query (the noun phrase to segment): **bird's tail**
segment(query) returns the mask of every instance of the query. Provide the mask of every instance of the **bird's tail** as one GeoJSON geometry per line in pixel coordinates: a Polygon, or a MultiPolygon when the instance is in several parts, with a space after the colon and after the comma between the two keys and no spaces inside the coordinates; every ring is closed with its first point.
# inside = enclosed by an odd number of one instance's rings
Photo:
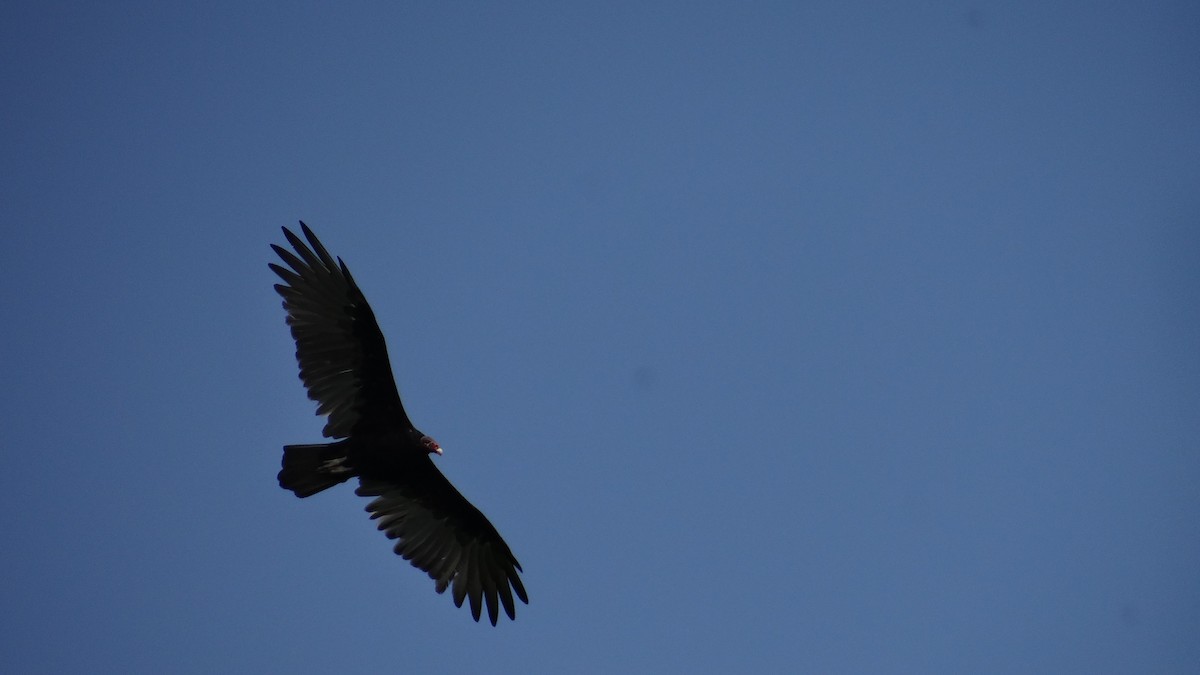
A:
{"type": "Polygon", "coordinates": [[[278,480],[281,487],[294,492],[297,497],[304,498],[346,481],[355,476],[356,472],[348,463],[345,441],[328,444],[290,445],[284,447],[281,470],[278,475],[278,480]]]}

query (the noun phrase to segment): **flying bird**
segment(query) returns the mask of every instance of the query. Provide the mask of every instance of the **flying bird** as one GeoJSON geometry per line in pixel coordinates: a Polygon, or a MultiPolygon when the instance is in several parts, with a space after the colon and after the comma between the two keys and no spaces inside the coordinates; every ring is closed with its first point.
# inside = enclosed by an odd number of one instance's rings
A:
{"type": "Polygon", "coordinates": [[[308,227],[299,222],[308,245],[286,227],[282,231],[295,253],[275,244],[271,247],[288,267],[272,263],[268,265],[285,283],[273,286],[282,297],[288,326],[296,343],[300,377],[311,399],[318,403],[316,414],[328,416],[323,435],[335,442],[285,446],[278,484],[302,499],[357,477],[359,496],[375,498],[365,508],[390,539],[397,540],[393,551],[432,577],[438,594],[451,588],[454,604],[460,608],[467,598],[473,618],[478,622],[484,604],[491,624],[496,625],[500,606],[510,619],[515,619],[514,595],[527,605],[528,598],[518,573],[522,568],[503,539],[486,517],[461,495],[433,463],[431,454],[442,455],[442,448],[429,436],[416,429],[405,412],[391,370],[384,338],[368,303],[341,258],[334,259],[308,227]]]}

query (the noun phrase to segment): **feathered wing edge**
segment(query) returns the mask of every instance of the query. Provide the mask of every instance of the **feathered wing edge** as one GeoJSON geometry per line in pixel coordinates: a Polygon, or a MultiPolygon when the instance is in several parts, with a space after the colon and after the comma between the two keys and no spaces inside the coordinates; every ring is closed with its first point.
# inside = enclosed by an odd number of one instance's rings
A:
{"type": "Polygon", "coordinates": [[[496,625],[501,605],[509,619],[516,619],[514,596],[528,605],[528,597],[518,573],[523,570],[504,541],[486,518],[459,494],[454,494],[471,513],[469,517],[454,517],[448,508],[440,513],[407,494],[403,489],[384,481],[361,478],[356,495],[375,498],[365,509],[390,539],[396,540],[395,553],[426,573],[436,582],[435,590],[440,594],[451,588],[454,604],[459,607],[468,599],[473,619],[479,621],[484,605],[491,625],[496,625]],[[477,514],[480,521],[473,528],[467,523],[477,514]]]}
{"type": "Polygon", "coordinates": [[[322,435],[331,438],[347,438],[360,422],[372,427],[410,426],[393,378],[385,341],[369,305],[343,261],[332,256],[302,220],[302,232],[308,240],[308,245],[286,227],[281,229],[295,253],[273,243],[271,247],[289,269],[273,262],[268,267],[286,283],[273,286],[283,299],[289,327],[295,343],[301,379],[311,399],[318,403],[316,414],[329,416],[322,435]]]}

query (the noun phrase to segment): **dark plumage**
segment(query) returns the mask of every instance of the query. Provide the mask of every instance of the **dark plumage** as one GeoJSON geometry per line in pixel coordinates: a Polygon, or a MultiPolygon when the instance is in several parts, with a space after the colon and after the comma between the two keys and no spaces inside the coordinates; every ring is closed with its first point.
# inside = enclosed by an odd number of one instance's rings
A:
{"type": "Polygon", "coordinates": [[[357,476],[359,496],[376,497],[365,508],[389,538],[396,540],[395,552],[432,577],[440,594],[450,587],[456,607],[468,598],[473,618],[478,621],[484,604],[491,624],[496,625],[500,606],[511,620],[515,618],[514,596],[528,604],[527,594],[517,573],[522,569],[501,536],[483,514],[464,498],[432,463],[430,453],[441,454],[441,448],[428,436],[415,429],[404,411],[391,371],[385,341],[367,301],[340,258],[335,261],[304,222],[300,224],[308,245],[285,227],[282,231],[296,254],[276,245],[271,246],[290,269],[273,263],[268,266],[286,283],[277,285],[297,349],[300,376],[310,398],[318,403],[317,414],[329,416],[322,435],[339,441],[327,444],[285,446],[278,483],[302,499],[357,476]]]}

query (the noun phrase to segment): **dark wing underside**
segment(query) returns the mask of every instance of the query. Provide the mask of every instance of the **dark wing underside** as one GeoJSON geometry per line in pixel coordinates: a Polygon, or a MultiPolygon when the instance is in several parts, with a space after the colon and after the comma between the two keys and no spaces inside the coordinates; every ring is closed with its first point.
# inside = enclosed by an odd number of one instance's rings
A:
{"type": "Polygon", "coordinates": [[[310,398],[318,403],[317,415],[329,415],[322,435],[332,438],[347,438],[354,430],[373,431],[411,427],[401,403],[393,377],[384,339],[369,305],[341,259],[334,260],[308,227],[301,221],[301,228],[311,248],[285,227],[283,231],[296,255],[277,245],[271,247],[291,269],[272,263],[268,266],[286,283],[274,285],[282,297],[292,335],[296,343],[300,375],[310,398]]]}
{"type": "Polygon", "coordinates": [[[500,605],[510,619],[515,619],[514,594],[523,602],[528,603],[527,594],[518,575],[521,567],[502,538],[483,514],[467,501],[425,456],[405,473],[412,477],[402,483],[362,477],[356,495],[376,497],[366,508],[389,538],[397,540],[394,551],[435,580],[438,594],[451,587],[454,604],[459,607],[468,598],[473,619],[479,621],[484,603],[491,623],[496,625],[500,605]]]}

